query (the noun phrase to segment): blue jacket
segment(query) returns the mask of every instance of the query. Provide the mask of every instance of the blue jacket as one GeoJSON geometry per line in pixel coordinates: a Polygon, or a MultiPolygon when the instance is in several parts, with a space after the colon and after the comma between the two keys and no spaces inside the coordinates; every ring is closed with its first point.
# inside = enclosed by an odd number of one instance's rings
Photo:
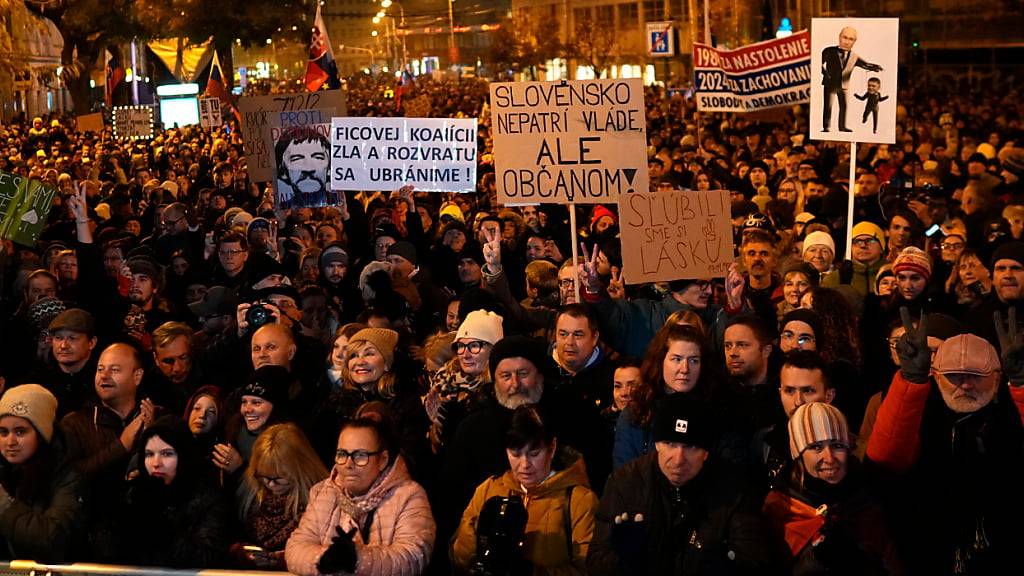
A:
{"type": "Polygon", "coordinates": [[[702,310],[696,309],[677,301],[670,292],[659,300],[641,298],[632,300],[618,299],[611,299],[605,296],[593,303],[598,314],[603,338],[616,350],[625,355],[643,357],[650,341],[667,320],[670,315],[679,310],[692,309],[703,321],[714,350],[720,349],[726,322],[726,311],[722,308],[711,304],[702,310]]]}
{"type": "Polygon", "coordinates": [[[653,435],[649,426],[641,426],[633,421],[631,407],[627,407],[621,412],[616,426],[613,453],[613,471],[635,459],[647,454],[653,446],[653,435]]]}

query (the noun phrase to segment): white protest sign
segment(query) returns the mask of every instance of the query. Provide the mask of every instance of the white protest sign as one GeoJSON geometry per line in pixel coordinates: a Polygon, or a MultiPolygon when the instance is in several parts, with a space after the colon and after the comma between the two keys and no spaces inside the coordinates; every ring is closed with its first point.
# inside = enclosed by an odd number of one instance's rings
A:
{"type": "Polygon", "coordinates": [[[896,143],[897,75],[899,48],[899,18],[813,18],[811,32],[811,74],[810,139],[849,142],[896,143]]]}
{"type": "Polygon", "coordinates": [[[218,97],[199,98],[200,123],[202,127],[207,129],[220,127],[223,122],[221,112],[221,103],[218,97]]]}
{"type": "Polygon", "coordinates": [[[153,137],[153,130],[154,112],[152,106],[123,106],[113,108],[113,134],[115,138],[124,138],[133,140],[140,139],[149,139],[153,137]]]}
{"type": "Polygon", "coordinates": [[[332,175],[331,182],[334,190],[391,190],[410,184],[421,191],[475,192],[477,156],[477,119],[419,118],[375,118],[337,117],[332,119],[331,142],[332,148],[331,163],[332,175]]]}
{"type": "Polygon", "coordinates": [[[291,127],[330,123],[331,116],[346,116],[346,98],[343,90],[327,90],[318,92],[287,94],[279,94],[245,97],[239,99],[238,109],[242,119],[241,127],[249,174],[252,181],[263,182],[271,181],[275,176],[272,166],[271,151],[266,148],[271,126],[291,127]]]}
{"type": "Polygon", "coordinates": [[[642,79],[601,79],[581,81],[490,83],[490,99],[498,202],[503,204],[520,203],[598,203],[614,201],[622,194],[649,189],[644,98],[642,79]]]}

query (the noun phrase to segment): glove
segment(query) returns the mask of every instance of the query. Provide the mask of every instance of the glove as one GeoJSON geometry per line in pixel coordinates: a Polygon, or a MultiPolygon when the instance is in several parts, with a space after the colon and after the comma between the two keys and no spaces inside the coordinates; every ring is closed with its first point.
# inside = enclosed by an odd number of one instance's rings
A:
{"type": "Polygon", "coordinates": [[[852,281],[854,271],[853,262],[850,260],[843,260],[836,265],[839,275],[839,280],[841,285],[849,285],[852,281]]]}
{"type": "Polygon", "coordinates": [[[926,315],[923,311],[916,329],[913,325],[909,312],[906,307],[900,307],[900,313],[905,332],[896,345],[896,351],[904,378],[911,382],[920,384],[929,382],[931,353],[927,345],[926,328],[927,324],[926,315]]]}
{"type": "Polygon", "coordinates": [[[623,513],[615,517],[614,522],[611,526],[611,541],[620,558],[626,565],[635,566],[643,566],[646,562],[645,557],[647,553],[649,537],[647,526],[640,514],[632,516],[627,513],[623,513]]]}
{"type": "Polygon", "coordinates": [[[995,326],[1000,344],[1002,370],[1012,386],[1019,386],[1024,385],[1024,333],[1018,328],[1016,314],[1016,307],[1011,307],[1008,312],[1008,321],[1004,328],[1001,312],[997,311],[993,314],[995,326]]]}
{"type": "Polygon", "coordinates": [[[355,571],[357,560],[355,545],[352,539],[357,530],[353,529],[348,532],[344,532],[341,526],[337,526],[337,535],[333,537],[331,545],[322,554],[317,564],[318,571],[323,574],[343,572],[351,573],[355,571]]]}

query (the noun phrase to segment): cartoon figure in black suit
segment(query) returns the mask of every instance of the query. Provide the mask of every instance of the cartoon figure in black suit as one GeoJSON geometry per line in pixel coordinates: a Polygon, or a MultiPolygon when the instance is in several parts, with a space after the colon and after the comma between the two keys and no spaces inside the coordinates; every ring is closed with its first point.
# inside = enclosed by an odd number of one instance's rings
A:
{"type": "Polygon", "coordinates": [[[878,119],[878,104],[883,101],[887,100],[889,96],[884,96],[880,94],[880,86],[881,82],[878,77],[870,77],[867,82],[867,91],[862,95],[854,94],[857,99],[865,102],[862,123],[866,123],[869,115],[873,118],[873,133],[877,133],[878,119]]]}
{"type": "Polygon", "coordinates": [[[826,47],[822,52],[822,82],[824,95],[822,125],[824,132],[828,132],[830,123],[832,107],[832,94],[836,95],[839,105],[838,118],[839,132],[852,132],[846,125],[846,115],[847,97],[846,92],[849,87],[849,81],[855,67],[860,67],[873,72],[879,72],[884,69],[880,66],[863,60],[852,51],[853,46],[857,39],[857,31],[853,28],[847,27],[842,29],[839,36],[839,46],[826,47]]]}

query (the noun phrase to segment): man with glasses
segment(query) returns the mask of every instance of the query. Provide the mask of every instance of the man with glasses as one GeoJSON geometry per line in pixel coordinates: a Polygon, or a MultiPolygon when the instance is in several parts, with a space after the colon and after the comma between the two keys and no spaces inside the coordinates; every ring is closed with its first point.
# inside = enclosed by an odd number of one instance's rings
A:
{"type": "Polygon", "coordinates": [[[247,280],[246,265],[249,254],[247,241],[242,234],[233,232],[225,235],[217,242],[217,255],[220,266],[214,274],[213,284],[225,286],[229,288],[238,288],[247,280]]]}
{"type": "Polygon", "coordinates": [[[862,296],[875,293],[875,280],[880,270],[886,263],[883,257],[886,246],[884,231],[877,225],[868,221],[861,221],[854,226],[852,232],[852,248],[851,253],[853,265],[853,273],[850,284],[862,296]]]}

